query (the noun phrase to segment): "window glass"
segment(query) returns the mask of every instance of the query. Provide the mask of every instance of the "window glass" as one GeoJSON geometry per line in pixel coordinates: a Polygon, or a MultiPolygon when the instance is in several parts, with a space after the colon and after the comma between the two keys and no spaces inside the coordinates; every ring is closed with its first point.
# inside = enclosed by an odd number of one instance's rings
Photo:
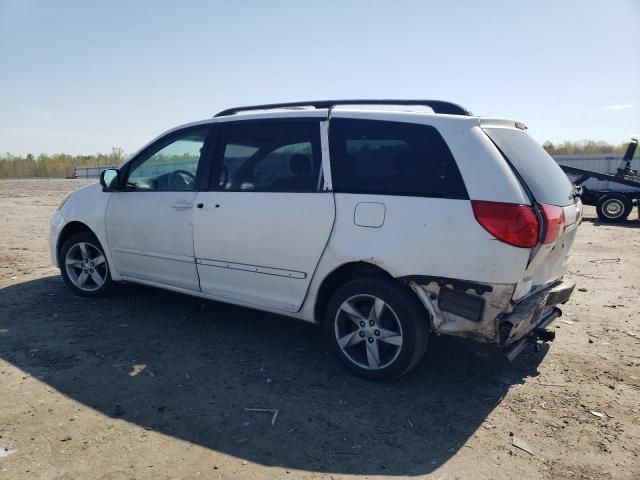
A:
{"type": "Polygon", "coordinates": [[[397,122],[334,118],[330,124],[330,139],[332,180],[334,192],[389,194],[454,198],[468,198],[465,186],[454,159],[444,140],[434,127],[430,126],[397,122]]]}
{"type": "Polygon", "coordinates": [[[220,189],[230,191],[294,192],[308,192],[317,191],[318,179],[321,161],[319,142],[319,122],[305,122],[275,121],[273,122],[241,122],[225,125],[221,129],[216,156],[216,164],[220,166],[216,174],[219,180],[215,183],[220,189]]]}
{"type": "Polygon", "coordinates": [[[520,130],[504,128],[485,128],[484,130],[499,148],[522,178],[538,202],[561,206],[573,204],[573,186],[564,172],[553,159],[532,137],[520,130]]]}
{"type": "Polygon", "coordinates": [[[195,191],[195,181],[197,168],[201,155],[208,129],[204,128],[186,132],[168,144],[153,153],[138,160],[131,167],[127,181],[127,187],[139,190],[172,191],[195,191]]]}
{"type": "Polygon", "coordinates": [[[229,175],[233,176],[236,172],[239,166],[243,164],[247,159],[257,152],[258,148],[257,147],[234,144],[231,143],[226,145],[224,154],[225,162],[225,166],[229,175]]]}
{"type": "MultiPolygon", "coordinates": [[[[305,163],[311,166],[313,157],[312,144],[309,142],[303,142],[285,146],[278,148],[267,155],[254,167],[254,182],[257,189],[266,191],[279,189],[278,185],[294,184],[299,174],[294,170],[299,167],[292,166],[292,162],[299,162],[301,166],[305,163]]],[[[306,185],[313,180],[313,172],[310,170],[308,175],[304,174],[309,178],[304,180],[306,185]]],[[[315,185],[307,185],[307,189],[315,189],[315,185]]]]}

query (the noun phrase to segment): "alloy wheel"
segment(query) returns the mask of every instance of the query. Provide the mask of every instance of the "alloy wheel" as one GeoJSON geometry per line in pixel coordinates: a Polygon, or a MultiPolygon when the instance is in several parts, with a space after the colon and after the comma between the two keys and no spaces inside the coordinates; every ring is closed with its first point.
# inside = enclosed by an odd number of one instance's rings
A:
{"type": "Polygon", "coordinates": [[[65,260],[65,267],[67,275],[73,284],[78,288],[84,291],[95,291],[101,288],[107,280],[108,272],[108,266],[105,258],[102,252],[95,246],[87,242],[80,242],[73,245],[67,252],[65,260]]]}
{"type": "Polygon", "coordinates": [[[384,300],[372,295],[361,294],[350,297],[342,303],[335,317],[335,335],[339,347],[348,360],[360,367],[370,370],[381,370],[394,362],[400,353],[403,342],[403,334],[401,324],[394,310],[384,300]]]}

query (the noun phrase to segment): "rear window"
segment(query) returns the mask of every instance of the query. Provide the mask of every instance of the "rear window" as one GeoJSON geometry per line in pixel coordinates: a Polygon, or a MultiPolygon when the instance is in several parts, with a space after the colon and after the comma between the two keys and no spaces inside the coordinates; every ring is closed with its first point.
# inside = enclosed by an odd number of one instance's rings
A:
{"type": "Polygon", "coordinates": [[[560,206],[565,206],[573,203],[573,185],[554,159],[531,137],[521,130],[502,128],[485,128],[484,130],[494,142],[524,181],[537,202],[560,206]]]}
{"type": "Polygon", "coordinates": [[[330,146],[333,190],[337,192],[456,198],[468,198],[465,186],[454,159],[443,138],[434,127],[409,123],[354,119],[335,118],[330,121],[330,146]]]}

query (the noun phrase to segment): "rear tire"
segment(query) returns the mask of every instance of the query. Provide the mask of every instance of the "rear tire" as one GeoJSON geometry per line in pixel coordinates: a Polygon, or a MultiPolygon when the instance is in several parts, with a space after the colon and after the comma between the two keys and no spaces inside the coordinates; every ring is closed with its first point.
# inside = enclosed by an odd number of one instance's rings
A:
{"type": "Polygon", "coordinates": [[[605,195],[598,200],[596,208],[597,215],[602,221],[613,222],[621,222],[626,220],[633,207],[632,201],[629,198],[622,194],[616,193],[611,193],[605,195]]]}
{"type": "Polygon", "coordinates": [[[72,236],[64,242],[59,252],[59,263],[62,277],[73,292],[81,296],[92,297],[105,295],[112,289],[113,284],[108,263],[104,251],[96,237],[87,231],[72,236]]]}
{"type": "Polygon", "coordinates": [[[415,367],[422,358],[426,350],[428,338],[428,314],[413,293],[405,287],[383,278],[371,277],[351,281],[342,286],[332,295],[326,310],[324,322],[325,335],[333,350],[344,365],[352,372],[364,378],[376,380],[387,380],[397,378],[405,374],[415,367]]]}

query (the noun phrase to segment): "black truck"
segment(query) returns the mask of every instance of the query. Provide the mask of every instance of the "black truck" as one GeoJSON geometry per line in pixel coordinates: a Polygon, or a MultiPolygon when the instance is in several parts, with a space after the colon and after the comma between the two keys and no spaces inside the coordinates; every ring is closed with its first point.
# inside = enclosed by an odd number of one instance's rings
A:
{"type": "Polygon", "coordinates": [[[639,209],[638,213],[640,219],[640,176],[637,170],[632,169],[631,165],[638,143],[638,139],[632,139],[628,146],[620,165],[615,174],[609,174],[586,170],[564,165],[559,165],[579,189],[581,199],[584,204],[596,206],[597,215],[601,220],[611,222],[620,222],[626,220],[635,205],[639,209]],[[607,181],[621,185],[639,187],[634,191],[627,191],[611,189],[601,190],[589,189],[581,184],[591,178],[607,181]]]}

